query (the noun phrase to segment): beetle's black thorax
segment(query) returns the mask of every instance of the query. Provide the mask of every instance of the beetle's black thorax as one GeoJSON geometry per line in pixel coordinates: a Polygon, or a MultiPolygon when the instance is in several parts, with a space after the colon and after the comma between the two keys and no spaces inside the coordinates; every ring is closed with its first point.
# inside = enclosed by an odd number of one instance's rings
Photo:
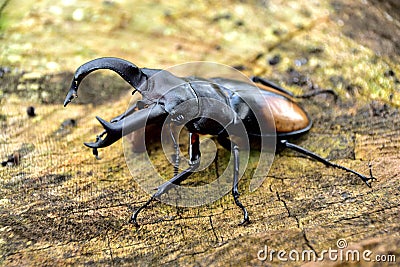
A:
{"type": "Polygon", "coordinates": [[[236,113],[231,109],[228,93],[216,84],[204,79],[192,78],[194,79],[187,79],[185,83],[169,91],[165,96],[160,99],[160,103],[163,103],[165,109],[169,114],[171,121],[180,125],[184,124],[190,132],[202,134],[206,134],[217,135],[235,120],[236,113]]]}

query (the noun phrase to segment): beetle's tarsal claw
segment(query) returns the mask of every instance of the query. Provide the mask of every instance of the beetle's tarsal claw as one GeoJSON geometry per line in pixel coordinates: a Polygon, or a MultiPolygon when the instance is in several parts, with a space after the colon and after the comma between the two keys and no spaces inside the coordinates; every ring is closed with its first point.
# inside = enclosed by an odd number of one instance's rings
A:
{"type": "Polygon", "coordinates": [[[140,226],[137,221],[136,216],[133,216],[137,214],[136,213],[133,215],[132,215],[128,222],[131,224],[132,224],[137,228],[140,226]]]}
{"type": "Polygon", "coordinates": [[[377,179],[373,176],[372,171],[372,165],[370,162],[368,165],[369,167],[370,179],[377,181],[377,179]]]}
{"type": "Polygon", "coordinates": [[[371,183],[375,181],[379,181],[373,176],[372,169],[372,164],[370,163],[368,165],[369,167],[369,171],[370,177],[364,177],[364,179],[363,179],[367,186],[371,188],[372,187],[371,183]]]}
{"type": "Polygon", "coordinates": [[[140,226],[139,225],[137,221],[137,217],[139,213],[151,203],[154,199],[154,197],[151,197],[147,202],[136,210],[132,215],[129,221],[129,223],[133,224],[136,228],[140,226]]]}
{"type": "Polygon", "coordinates": [[[369,177],[371,178],[368,178],[364,181],[367,186],[371,188],[372,188],[372,183],[373,181],[377,181],[377,179],[373,177],[369,177]]]}
{"type": "Polygon", "coordinates": [[[250,224],[250,222],[249,218],[244,218],[246,219],[242,219],[244,220],[242,221],[237,225],[241,226],[245,226],[250,224]]]}

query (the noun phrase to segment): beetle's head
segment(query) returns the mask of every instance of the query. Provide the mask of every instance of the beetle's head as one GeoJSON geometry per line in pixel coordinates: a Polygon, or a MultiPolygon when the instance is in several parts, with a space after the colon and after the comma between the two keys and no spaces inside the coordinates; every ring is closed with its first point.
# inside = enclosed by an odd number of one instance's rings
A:
{"type": "Polygon", "coordinates": [[[192,86],[193,81],[191,77],[179,77],[166,70],[154,70],[142,69],[143,72],[148,78],[141,88],[140,92],[142,96],[142,101],[149,105],[156,103],[163,107],[163,108],[170,116],[171,121],[179,124],[183,124],[196,117],[199,112],[199,99],[195,90],[192,86]]]}

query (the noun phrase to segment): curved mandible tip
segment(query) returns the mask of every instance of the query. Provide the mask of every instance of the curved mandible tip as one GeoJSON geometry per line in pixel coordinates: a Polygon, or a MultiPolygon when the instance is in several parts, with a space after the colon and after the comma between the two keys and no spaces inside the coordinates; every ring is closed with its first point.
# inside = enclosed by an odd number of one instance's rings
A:
{"type": "Polygon", "coordinates": [[[63,104],[65,108],[69,103],[73,100],[73,99],[78,97],[77,92],[74,87],[73,89],[72,87],[71,87],[65,99],[63,104]]]}

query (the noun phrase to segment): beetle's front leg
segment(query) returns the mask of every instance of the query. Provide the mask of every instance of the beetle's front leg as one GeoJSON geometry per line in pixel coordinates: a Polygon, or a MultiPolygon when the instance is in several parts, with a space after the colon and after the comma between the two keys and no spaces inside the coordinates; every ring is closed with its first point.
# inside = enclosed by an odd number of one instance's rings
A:
{"type": "Polygon", "coordinates": [[[137,218],[138,214],[145,208],[155,199],[159,199],[161,195],[169,191],[174,185],[178,185],[190,176],[200,165],[200,157],[201,159],[200,146],[199,135],[190,132],[189,136],[190,140],[189,149],[189,157],[190,155],[189,167],[180,173],[176,175],[171,179],[158,187],[157,192],[143,205],[134,212],[130,219],[131,223],[138,227],[137,218]]]}

